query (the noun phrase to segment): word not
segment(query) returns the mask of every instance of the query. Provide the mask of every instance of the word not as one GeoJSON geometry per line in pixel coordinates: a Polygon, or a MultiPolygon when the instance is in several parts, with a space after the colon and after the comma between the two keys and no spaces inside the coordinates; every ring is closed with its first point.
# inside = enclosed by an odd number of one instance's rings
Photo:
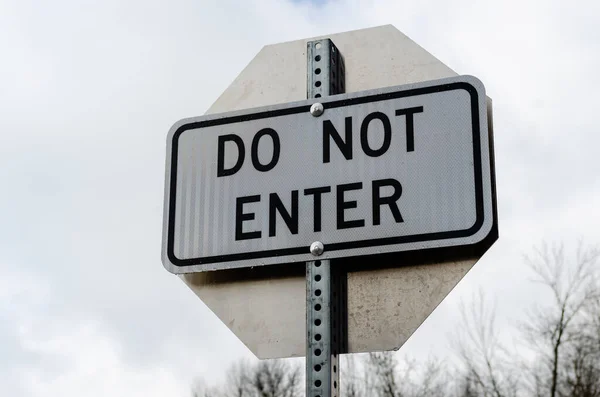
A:
{"type": "MultiPolygon", "coordinates": [[[[386,153],[390,148],[392,136],[392,125],[388,116],[381,112],[374,112],[367,115],[362,121],[360,128],[360,146],[365,155],[372,157],[378,157],[386,153]],[[379,148],[373,148],[369,142],[369,127],[376,119],[383,125],[383,142],[379,148]]],[[[254,135],[251,145],[251,161],[254,168],[261,172],[267,172],[275,168],[279,160],[281,149],[279,134],[273,128],[263,128],[254,135]],[[273,145],[273,152],[270,160],[264,164],[260,162],[258,154],[259,143],[263,137],[269,137],[273,145]]],[[[218,137],[217,150],[217,177],[231,176],[238,172],[244,164],[246,151],[242,138],[235,134],[227,134],[218,137]],[[226,149],[226,143],[233,143],[237,148],[237,158],[234,165],[229,168],[225,168],[226,149]]],[[[345,117],[344,139],[330,120],[324,120],[322,125],[323,151],[323,163],[329,163],[331,156],[331,140],[336,145],[346,160],[353,160],[353,142],[352,138],[353,126],[352,117],[345,117]]],[[[415,150],[414,137],[414,114],[423,112],[423,106],[395,110],[395,116],[405,116],[406,144],[406,151],[411,152],[415,150]]]]}

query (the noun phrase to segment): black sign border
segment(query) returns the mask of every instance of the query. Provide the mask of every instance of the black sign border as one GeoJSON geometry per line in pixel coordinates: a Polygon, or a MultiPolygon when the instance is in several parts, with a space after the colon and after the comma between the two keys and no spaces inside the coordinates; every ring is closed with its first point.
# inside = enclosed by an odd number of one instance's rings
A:
{"type": "MultiPolygon", "coordinates": [[[[351,249],[426,241],[469,237],[477,233],[483,225],[485,215],[484,211],[480,128],[479,95],[476,88],[468,82],[454,82],[432,86],[377,94],[353,98],[321,102],[325,109],[330,109],[421,95],[457,90],[464,90],[469,93],[471,101],[471,115],[473,138],[473,147],[476,217],[475,223],[469,228],[461,230],[392,237],[326,244],[327,252],[351,249]]],[[[299,106],[188,123],[180,126],[173,135],[171,150],[171,168],[169,186],[169,194],[167,252],[168,259],[174,266],[181,267],[272,257],[309,254],[309,246],[278,249],[196,258],[180,259],[175,256],[174,247],[177,177],[178,145],[180,136],[187,130],[204,128],[214,126],[282,116],[300,113],[309,113],[311,104],[299,106]]]]}

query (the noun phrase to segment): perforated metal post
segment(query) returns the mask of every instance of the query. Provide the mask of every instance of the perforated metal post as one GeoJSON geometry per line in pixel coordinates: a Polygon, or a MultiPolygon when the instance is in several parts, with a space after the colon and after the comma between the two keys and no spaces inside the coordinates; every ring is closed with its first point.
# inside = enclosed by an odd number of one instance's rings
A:
{"type": "Polygon", "coordinates": [[[329,260],[307,262],[307,345],[306,366],[307,396],[314,397],[332,397],[338,395],[337,390],[339,382],[338,357],[334,341],[336,323],[333,311],[333,296],[331,292],[332,280],[331,265],[329,260]]]}
{"type": "MultiPolygon", "coordinates": [[[[306,316],[307,320],[306,366],[306,397],[339,397],[339,367],[338,354],[343,351],[344,341],[343,333],[345,329],[343,297],[345,293],[343,278],[335,269],[329,260],[317,260],[306,263],[307,291],[306,316]]],[[[307,98],[318,98],[343,93],[345,89],[345,74],[343,58],[331,40],[323,39],[307,43],[307,98]]],[[[321,243],[315,241],[311,246],[311,253],[317,258],[328,248],[321,243]]],[[[311,108],[311,114],[315,117],[320,117],[327,110],[317,101],[311,108]]]]}
{"type": "Polygon", "coordinates": [[[307,94],[308,98],[318,98],[330,95],[340,94],[345,92],[345,67],[342,55],[330,39],[321,39],[323,40],[312,41],[307,43],[307,94]]]}

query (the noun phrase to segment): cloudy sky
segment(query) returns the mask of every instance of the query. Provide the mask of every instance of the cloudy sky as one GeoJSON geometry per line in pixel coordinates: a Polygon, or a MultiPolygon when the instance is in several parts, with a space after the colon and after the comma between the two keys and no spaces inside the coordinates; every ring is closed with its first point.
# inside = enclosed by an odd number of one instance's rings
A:
{"type": "Polygon", "coordinates": [[[296,1],[276,0],[66,1],[0,0],[0,263],[0,390],[6,396],[185,396],[195,375],[216,379],[234,360],[253,356],[182,282],[163,268],[160,259],[165,143],[166,131],[179,118],[201,115],[265,44],[391,23],[459,73],[480,77],[494,103],[499,209],[501,238],[401,350],[403,354],[445,354],[448,333],[456,327],[458,302],[469,299],[480,289],[497,302],[500,329],[509,328],[535,299],[521,255],[543,240],[600,243],[600,162],[600,124],[598,120],[600,76],[600,2],[593,0],[555,1],[455,1],[342,0],[296,1]]]}

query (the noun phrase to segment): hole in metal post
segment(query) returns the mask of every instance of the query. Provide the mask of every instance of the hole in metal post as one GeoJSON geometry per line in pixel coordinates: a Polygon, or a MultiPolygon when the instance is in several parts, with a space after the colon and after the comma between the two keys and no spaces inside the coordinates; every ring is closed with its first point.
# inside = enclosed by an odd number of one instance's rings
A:
{"type": "Polygon", "coordinates": [[[321,310],[321,306],[320,304],[316,304],[314,307],[315,311],[319,311],[321,310]]]}
{"type": "Polygon", "coordinates": [[[320,349],[316,349],[314,352],[314,353],[316,356],[320,356],[321,355],[321,351],[320,349]]]}
{"type": "MultiPolygon", "coordinates": [[[[321,261],[316,261],[315,263],[315,267],[320,267],[321,265],[321,261]]],[[[318,93],[317,95],[319,95],[318,93]]]]}
{"type": "Polygon", "coordinates": [[[321,96],[321,94],[317,94],[316,93],[315,98],[320,98],[321,96]]]}
{"type": "Polygon", "coordinates": [[[337,383],[338,382],[334,381],[334,388],[337,388],[337,383]]]}
{"type": "Polygon", "coordinates": [[[315,290],[315,294],[316,296],[320,296],[321,295],[321,291],[322,290],[319,289],[315,290]]]}
{"type": "Polygon", "coordinates": [[[315,84],[316,87],[320,87],[321,85],[321,81],[316,81],[315,84]]]}
{"type": "Polygon", "coordinates": [[[320,326],[321,325],[321,321],[320,319],[316,319],[314,323],[316,326],[320,326]]]}
{"type": "Polygon", "coordinates": [[[321,73],[321,69],[320,68],[316,68],[318,69],[315,69],[314,73],[318,75],[321,73]]]}
{"type": "Polygon", "coordinates": [[[318,341],[322,340],[321,339],[321,335],[320,334],[316,334],[315,336],[315,340],[318,341]]]}
{"type": "Polygon", "coordinates": [[[316,380],[314,383],[316,387],[320,387],[322,382],[320,380],[316,380]]]}
{"type": "Polygon", "coordinates": [[[318,62],[321,60],[321,56],[319,55],[318,54],[315,58],[315,61],[318,62]]]}
{"type": "Polygon", "coordinates": [[[314,370],[317,372],[319,372],[321,369],[321,365],[318,364],[314,366],[314,370]]]}
{"type": "Polygon", "coordinates": [[[316,275],[314,279],[316,280],[314,281],[318,281],[317,282],[321,280],[321,275],[316,275]]]}
{"type": "Polygon", "coordinates": [[[334,373],[337,372],[337,368],[335,364],[333,367],[333,371],[334,373]]]}

